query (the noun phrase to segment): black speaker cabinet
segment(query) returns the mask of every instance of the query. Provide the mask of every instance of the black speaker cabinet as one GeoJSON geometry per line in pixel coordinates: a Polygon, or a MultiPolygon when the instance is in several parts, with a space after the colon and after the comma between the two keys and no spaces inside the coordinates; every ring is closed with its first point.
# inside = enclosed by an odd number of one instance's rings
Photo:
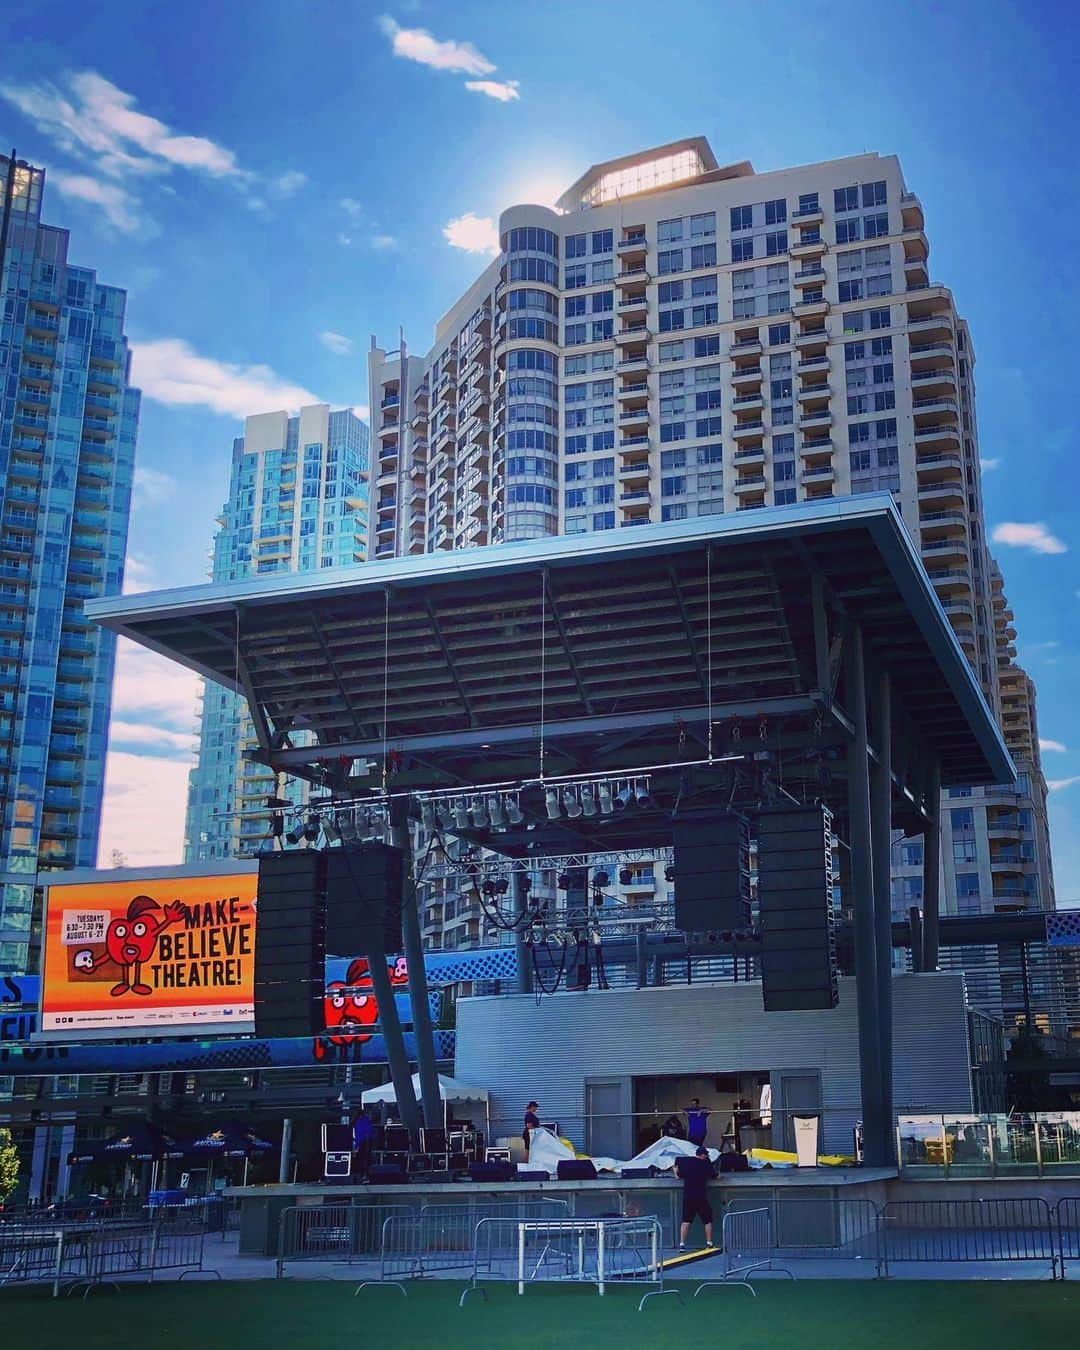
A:
{"type": "Polygon", "coordinates": [[[836,938],[833,905],[832,819],[825,806],[791,806],[762,812],[757,823],[758,853],[758,895],[762,944],[761,967],[765,1011],[821,1010],[835,1007],[838,1000],[836,938]]]}
{"type": "Polygon", "coordinates": [[[750,922],[749,826],[746,818],[736,813],[702,812],[678,816],[673,823],[675,926],[685,933],[746,929],[750,922]]]}
{"type": "Polygon", "coordinates": [[[557,1180],[595,1180],[597,1176],[596,1167],[590,1159],[567,1159],[557,1162],[557,1180]]]}
{"type": "Polygon", "coordinates": [[[262,1037],[303,1037],[318,1034],[324,1028],[323,1003],[325,960],[325,853],[309,848],[260,855],[254,975],[255,1033],[262,1037]]]}
{"type": "Polygon", "coordinates": [[[385,844],[372,842],[326,850],[326,946],[329,953],[336,956],[381,955],[398,953],[402,948],[401,917],[403,873],[403,852],[385,844]]]}

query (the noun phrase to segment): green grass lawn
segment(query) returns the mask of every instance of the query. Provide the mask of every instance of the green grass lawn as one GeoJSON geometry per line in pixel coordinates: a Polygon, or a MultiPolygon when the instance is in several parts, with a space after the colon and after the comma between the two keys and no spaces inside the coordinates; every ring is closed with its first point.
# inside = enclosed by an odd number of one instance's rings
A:
{"type": "Polygon", "coordinates": [[[648,1350],[666,1348],[834,1350],[849,1346],[883,1350],[1015,1350],[1017,1346],[1074,1345],[1080,1317],[1080,1284],[1004,1282],[759,1281],[757,1300],[739,1288],[708,1290],[694,1303],[690,1297],[696,1284],[683,1282],[684,1307],[671,1297],[653,1300],[637,1313],[638,1290],[617,1289],[600,1298],[592,1288],[533,1287],[521,1298],[511,1286],[491,1286],[486,1304],[473,1295],[462,1311],[456,1305],[461,1286],[456,1280],[410,1285],[407,1299],[390,1288],[367,1289],[354,1299],[351,1283],[257,1281],[229,1283],[198,1281],[99,1290],[87,1302],[75,1297],[53,1301],[37,1291],[0,1293],[0,1321],[5,1346],[27,1350],[74,1347],[83,1350],[261,1350],[265,1347],[383,1347],[392,1350],[421,1346],[452,1350],[489,1346],[499,1350],[648,1350]]]}

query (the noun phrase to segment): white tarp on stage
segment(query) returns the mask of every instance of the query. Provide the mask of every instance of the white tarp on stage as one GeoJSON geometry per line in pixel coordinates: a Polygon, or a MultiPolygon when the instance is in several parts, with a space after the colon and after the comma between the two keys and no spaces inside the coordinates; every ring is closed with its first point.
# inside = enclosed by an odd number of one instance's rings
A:
{"type": "MultiPolygon", "coordinates": [[[[652,1167],[662,1170],[673,1168],[677,1158],[695,1155],[696,1146],[685,1140],[672,1137],[663,1137],[629,1160],[621,1161],[606,1157],[592,1156],[591,1160],[598,1171],[620,1172],[626,1168],[643,1168],[652,1167]]],[[[577,1156],[570,1144],[540,1126],[532,1131],[528,1164],[518,1164],[521,1171],[546,1171],[552,1178],[556,1175],[559,1162],[577,1156]]],[[[719,1156],[719,1150],[709,1148],[709,1157],[714,1162],[719,1156]]]]}

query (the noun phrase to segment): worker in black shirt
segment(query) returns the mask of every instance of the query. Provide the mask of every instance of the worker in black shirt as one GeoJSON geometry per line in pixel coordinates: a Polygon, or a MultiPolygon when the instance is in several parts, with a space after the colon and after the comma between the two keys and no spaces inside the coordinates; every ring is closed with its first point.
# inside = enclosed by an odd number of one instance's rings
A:
{"type": "Polygon", "coordinates": [[[693,1157],[681,1157],[676,1160],[676,1173],[683,1183],[682,1221],[680,1230],[679,1251],[685,1251],[689,1230],[695,1218],[700,1217],[705,1228],[706,1247],[713,1247],[713,1215],[707,1193],[707,1182],[714,1175],[707,1148],[703,1145],[698,1147],[693,1157]]]}
{"type": "Polygon", "coordinates": [[[541,1125],[537,1113],[540,1104],[534,1100],[530,1100],[525,1109],[522,1137],[525,1145],[526,1161],[528,1159],[531,1142],[531,1131],[541,1125]]]}

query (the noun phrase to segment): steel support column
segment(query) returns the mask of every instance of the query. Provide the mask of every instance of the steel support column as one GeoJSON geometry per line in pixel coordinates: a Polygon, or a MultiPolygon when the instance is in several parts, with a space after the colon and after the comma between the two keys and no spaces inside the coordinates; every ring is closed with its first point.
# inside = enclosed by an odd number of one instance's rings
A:
{"type": "Polygon", "coordinates": [[[411,1138],[418,1146],[421,1121],[411,1076],[410,1065],[395,1001],[394,991],[387,968],[385,952],[365,953],[368,959],[370,978],[378,1009],[379,1020],[387,1056],[399,1119],[409,1132],[411,1138]]]}
{"type": "MultiPolygon", "coordinates": [[[[529,994],[533,992],[533,979],[532,946],[526,939],[526,928],[519,922],[514,932],[517,967],[517,991],[522,994],[529,994]]],[[[516,870],[511,875],[515,917],[519,920],[528,910],[530,877],[527,872],[516,870]]]]}
{"type": "Polygon", "coordinates": [[[865,674],[861,628],[854,624],[849,631],[846,646],[846,702],[854,733],[849,749],[848,774],[851,868],[851,906],[853,910],[861,1098],[865,1162],[871,1166],[887,1166],[891,1151],[887,1140],[888,1126],[882,1111],[882,1090],[880,1068],[880,1026],[874,894],[874,865],[871,822],[865,674]]]}
{"type": "Polygon", "coordinates": [[[923,867],[923,952],[922,969],[927,972],[938,969],[940,898],[940,834],[941,824],[940,801],[940,766],[936,758],[930,766],[927,778],[926,798],[931,822],[924,834],[923,867]]]}
{"type": "Polygon", "coordinates": [[[891,888],[892,788],[891,752],[892,748],[891,678],[887,669],[874,674],[872,702],[874,738],[878,756],[871,769],[870,787],[871,807],[871,838],[873,854],[875,927],[879,1033],[879,1068],[881,1084],[881,1107],[890,1162],[894,1161],[893,1098],[893,1023],[891,888]]]}
{"type": "Polygon", "coordinates": [[[408,818],[408,801],[400,798],[394,800],[391,807],[391,841],[403,854],[402,907],[402,937],[408,972],[408,987],[420,1084],[423,1122],[428,1128],[444,1128],[445,1120],[437,1069],[437,1063],[420,927],[416,888],[413,877],[412,839],[408,818]]]}

